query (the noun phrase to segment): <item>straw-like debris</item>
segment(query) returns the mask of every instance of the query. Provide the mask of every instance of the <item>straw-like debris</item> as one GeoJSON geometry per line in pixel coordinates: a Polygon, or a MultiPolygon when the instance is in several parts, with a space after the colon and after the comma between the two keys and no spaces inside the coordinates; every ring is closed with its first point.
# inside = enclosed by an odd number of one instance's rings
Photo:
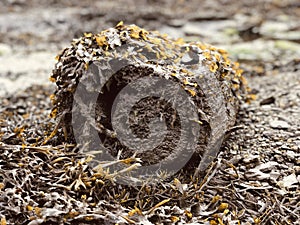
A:
{"type": "MultiPolygon", "coordinates": [[[[116,224],[157,224],[161,223],[172,224],[180,223],[219,224],[254,224],[296,224],[292,222],[299,221],[299,191],[293,178],[281,187],[274,183],[276,178],[268,177],[266,171],[280,170],[281,166],[277,163],[273,162],[260,166],[265,172],[266,176],[261,178],[261,173],[254,170],[244,173],[242,166],[230,161],[230,151],[222,152],[218,159],[211,167],[204,178],[198,181],[192,181],[180,182],[181,178],[176,178],[169,182],[163,182],[155,185],[147,184],[139,188],[124,186],[114,183],[113,177],[103,167],[93,171],[87,164],[89,159],[84,157],[74,146],[67,145],[55,146],[25,147],[21,145],[9,145],[1,143],[1,188],[0,205],[2,220],[10,224],[116,224]],[[255,180],[249,176],[255,176],[255,180]]],[[[243,153],[239,157],[243,158],[243,153]]]]}

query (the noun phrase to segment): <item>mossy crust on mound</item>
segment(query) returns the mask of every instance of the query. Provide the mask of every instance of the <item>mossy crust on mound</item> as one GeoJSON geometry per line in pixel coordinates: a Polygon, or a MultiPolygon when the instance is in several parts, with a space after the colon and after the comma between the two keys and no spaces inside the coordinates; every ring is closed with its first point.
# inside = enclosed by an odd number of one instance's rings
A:
{"type": "MultiPolygon", "coordinates": [[[[114,98],[124,86],[141,77],[158,77],[178,83],[189,96],[189,100],[198,110],[200,135],[192,162],[198,164],[200,160],[199,156],[203,158],[200,170],[206,169],[209,164],[216,155],[223,141],[224,136],[234,124],[240,101],[247,101],[247,86],[238,63],[231,62],[226,51],[204,43],[198,42],[185,43],[181,38],[176,40],[155,31],[147,31],[135,25],[125,25],[121,22],[116,27],[107,29],[97,34],[85,33],[83,37],[73,40],[70,47],[66,48],[57,58],[57,63],[50,79],[58,85],[55,94],[51,96],[54,107],[51,114],[54,117],[59,119],[63,128],[65,141],[76,143],[72,125],[72,109],[74,94],[79,83],[83,80],[93,80],[91,76],[99,76],[94,79],[99,79],[106,74],[111,74],[112,77],[101,92],[97,101],[96,117],[98,118],[99,135],[112,155],[116,156],[122,150],[121,158],[127,158],[134,153],[124,146],[112,135],[110,115],[114,98]],[[90,66],[97,66],[97,75],[86,72],[90,66]],[[117,72],[115,67],[120,68],[117,72]]],[[[138,155],[142,160],[144,164],[156,163],[172,152],[176,138],[180,132],[180,121],[174,120],[175,129],[171,130],[170,119],[176,112],[165,105],[164,115],[168,123],[169,136],[164,140],[164,144],[156,149],[151,153],[138,155]]],[[[146,118],[147,105],[155,104],[154,98],[143,104],[144,109],[143,116],[137,116],[135,120],[140,121],[146,118]]],[[[158,107],[154,108],[148,117],[153,118],[162,109],[158,107]]],[[[145,133],[144,126],[138,123],[136,133],[145,133]]],[[[88,92],[92,92],[95,83],[91,82],[86,88],[88,92]]]]}

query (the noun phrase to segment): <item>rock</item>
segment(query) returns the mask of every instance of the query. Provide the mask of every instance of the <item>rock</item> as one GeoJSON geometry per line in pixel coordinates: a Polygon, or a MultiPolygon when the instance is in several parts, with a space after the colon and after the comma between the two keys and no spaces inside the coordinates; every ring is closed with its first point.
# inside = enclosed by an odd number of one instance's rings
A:
{"type": "MultiPolygon", "coordinates": [[[[294,52],[298,54],[300,53],[300,44],[295,43],[295,42],[283,40],[277,40],[275,43],[275,47],[281,50],[285,50],[294,52]]],[[[300,34],[298,35],[300,36],[300,34]]],[[[299,38],[300,41],[300,37],[299,38]]]]}
{"type": "Polygon", "coordinates": [[[294,174],[290,174],[290,175],[283,178],[283,180],[278,182],[281,187],[285,188],[289,188],[293,185],[297,183],[299,183],[299,182],[296,175],[293,173],[294,174]]]}
{"type": "Polygon", "coordinates": [[[1,43],[0,44],[0,57],[4,55],[7,55],[11,53],[12,51],[11,47],[8,45],[1,43]]]}
{"type": "Polygon", "coordinates": [[[275,99],[276,100],[274,96],[273,96],[266,98],[261,101],[260,100],[260,105],[267,105],[275,103],[275,99]]]}
{"type": "Polygon", "coordinates": [[[232,20],[221,20],[221,22],[217,20],[216,21],[212,20],[210,21],[189,21],[183,26],[182,30],[186,36],[191,36],[206,37],[206,40],[210,40],[210,42],[217,43],[221,45],[227,44],[231,42],[233,38],[229,36],[232,34],[230,32],[228,35],[227,29],[235,26],[237,24],[232,20]]]}
{"type": "Polygon", "coordinates": [[[290,126],[287,122],[280,120],[273,120],[269,123],[271,127],[271,128],[278,129],[286,129],[290,128],[290,126]]]}
{"type": "Polygon", "coordinates": [[[188,22],[184,19],[173,19],[167,22],[167,23],[169,26],[178,28],[183,26],[188,22]]]}

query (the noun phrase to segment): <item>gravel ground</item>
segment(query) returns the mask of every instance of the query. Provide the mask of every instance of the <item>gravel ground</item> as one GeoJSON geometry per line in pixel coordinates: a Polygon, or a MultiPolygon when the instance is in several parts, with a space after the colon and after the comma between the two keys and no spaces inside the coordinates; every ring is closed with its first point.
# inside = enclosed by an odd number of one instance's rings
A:
{"type": "Polygon", "coordinates": [[[300,224],[300,91],[300,25],[299,21],[300,13],[298,1],[200,1],[165,1],[145,0],[135,4],[134,1],[66,1],[5,0],[0,3],[0,147],[1,154],[0,161],[0,208],[1,224],[16,224],[101,224],[105,221],[117,221],[121,224],[176,224],[240,224],[277,224],[300,224]],[[86,167],[83,156],[70,146],[59,146],[59,138],[55,137],[45,147],[39,147],[45,138],[55,127],[55,122],[48,117],[51,107],[49,96],[54,90],[48,79],[54,66],[54,58],[61,49],[69,45],[72,38],[81,36],[83,32],[97,32],[114,25],[121,20],[127,23],[135,23],[148,29],[155,29],[174,37],[182,37],[188,40],[201,40],[229,50],[232,57],[240,62],[256,100],[242,105],[236,127],[222,148],[218,157],[204,179],[199,181],[198,186],[188,181],[162,183],[160,188],[154,189],[144,196],[137,190],[127,189],[130,201],[122,202],[121,198],[112,197],[116,193],[120,195],[122,189],[118,187],[110,188],[111,182],[105,181],[106,185],[100,186],[95,184],[96,174],[86,167]],[[78,183],[72,183],[81,174],[85,174],[92,185],[89,193],[78,183]],[[69,178],[62,181],[57,180],[61,170],[67,170],[69,178]],[[150,203],[143,207],[134,201],[138,198],[150,199],[150,203]],[[31,165],[27,160],[36,157],[40,159],[31,165]],[[99,201],[93,202],[83,199],[89,196],[99,201]],[[48,164],[55,168],[56,173],[49,172],[48,164]],[[18,164],[23,157],[23,170],[18,164]],[[46,184],[34,186],[40,182],[46,184]],[[197,197],[186,197],[192,195],[197,197]]]}

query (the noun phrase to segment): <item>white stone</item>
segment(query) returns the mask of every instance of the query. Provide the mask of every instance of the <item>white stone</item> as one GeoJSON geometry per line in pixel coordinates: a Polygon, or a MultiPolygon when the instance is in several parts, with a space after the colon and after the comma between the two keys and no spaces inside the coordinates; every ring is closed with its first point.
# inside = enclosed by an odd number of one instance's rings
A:
{"type": "Polygon", "coordinates": [[[274,121],[270,121],[270,125],[272,128],[281,129],[286,129],[290,128],[290,126],[287,122],[279,120],[272,120],[274,121]]]}

